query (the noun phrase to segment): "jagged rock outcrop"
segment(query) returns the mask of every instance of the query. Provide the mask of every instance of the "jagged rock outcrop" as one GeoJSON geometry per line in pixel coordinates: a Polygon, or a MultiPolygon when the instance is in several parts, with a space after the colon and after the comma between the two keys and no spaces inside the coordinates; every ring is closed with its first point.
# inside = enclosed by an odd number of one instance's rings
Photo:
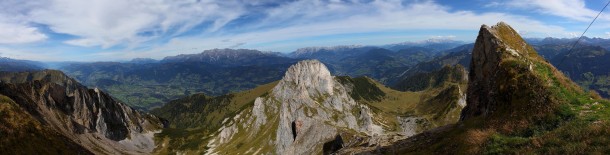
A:
{"type": "Polygon", "coordinates": [[[530,57],[538,58],[538,56],[534,49],[530,46],[521,38],[517,32],[504,22],[501,22],[494,26],[483,25],[480,30],[472,54],[473,55],[471,60],[467,100],[468,104],[462,114],[462,119],[466,119],[472,117],[490,115],[503,101],[498,99],[502,95],[506,96],[512,94],[504,94],[499,91],[511,91],[501,87],[506,83],[507,73],[511,71],[505,69],[513,69],[506,67],[507,63],[514,63],[517,65],[527,65],[527,73],[533,70],[533,64],[530,57]]]}
{"type": "Polygon", "coordinates": [[[331,76],[327,68],[321,62],[314,60],[306,60],[298,63],[289,68],[284,77],[273,90],[273,95],[278,101],[282,103],[279,111],[280,119],[277,135],[276,149],[279,154],[285,153],[292,154],[305,154],[316,153],[311,148],[316,146],[321,141],[326,141],[337,134],[334,128],[341,127],[351,129],[368,135],[381,134],[382,128],[373,124],[371,118],[371,113],[368,107],[357,104],[349,95],[345,88],[331,76]],[[300,126],[296,129],[296,133],[292,133],[290,126],[294,121],[300,126]],[[307,109],[316,109],[316,115],[309,114],[307,109]],[[297,135],[292,139],[292,134],[297,135]],[[296,145],[292,142],[298,142],[296,145]]]}
{"type": "Polygon", "coordinates": [[[117,101],[107,94],[97,89],[89,89],[58,71],[47,70],[38,72],[0,73],[0,93],[15,101],[18,106],[42,124],[45,128],[49,128],[90,151],[97,154],[145,154],[150,152],[154,149],[155,145],[152,139],[154,133],[160,131],[163,125],[160,119],[155,116],[138,111],[117,101]]]}

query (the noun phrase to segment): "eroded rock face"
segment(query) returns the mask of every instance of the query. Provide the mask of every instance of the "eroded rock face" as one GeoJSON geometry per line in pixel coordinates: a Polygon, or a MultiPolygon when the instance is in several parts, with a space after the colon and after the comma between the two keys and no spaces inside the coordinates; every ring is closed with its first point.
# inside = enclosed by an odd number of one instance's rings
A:
{"type": "Polygon", "coordinates": [[[375,127],[372,123],[370,111],[367,107],[360,107],[348,94],[345,88],[331,76],[329,71],[323,64],[316,60],[306,60],[298,63],[289,68],[284,77],[273,90],[273,95],[281,104],[279,110],[280,120],[277,133],[276,152],[280,154],[286,153],[293,154],[302,154],[315,153],[311,148],[315,147],[322,141],[333,138],[338,133],[332,128],[342,127],[351,129],[372,135],[375,127]],[[291,126],[292,122],[296,122],[296,137],[293,139],[291,126]],[[308,111],[315,108],[316,115],[308,111]]]}
{"type": "Polygon", "coordinates": [[[480,30],[472,54],[469,76],[469,80],[467,100],[468,105],[463,109],[461,119],[463,120],[471,117],[482,116],[487,116],[494,112],[494,108],[499,107],[499,94],[498,90],[503,90],[498,82],[502,82],[501,78],[505,78],[499,70],[507,68],[500,65],[506,60],[515,60],[526,63],[529,67],[530,72],[532,69],[532,64],[527,57],[530,55],[536,55],[534,50],[523,40],[515,30],[505,23],[501,22],[494,26],[483,25],[480,30]]]}
{"type": "Polygon", "coordinates": [[[1,73],[0,93],[11,98],[29,113],[48,127],[55,130],[93,152],[98,153],[123,154],[137,154],[151,152],[155,146],[152,138],[154,133],[161,129],[163,125],[160,119],[152,115],[137,111],[126,105],[116,101],[107,94],[97,89],[88,89],[58,71],[47,70],[38,72],[25,73],[1,73]]]}

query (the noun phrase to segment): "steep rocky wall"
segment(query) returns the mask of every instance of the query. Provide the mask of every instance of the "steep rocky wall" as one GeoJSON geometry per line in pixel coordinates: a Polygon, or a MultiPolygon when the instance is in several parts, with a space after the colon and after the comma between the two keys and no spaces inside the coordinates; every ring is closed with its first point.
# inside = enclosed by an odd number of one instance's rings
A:
{"type": "Polygon", "coordinates": [[[320,141],[326,141],[335,137],[337,131],[332,130],[337,127],[351,129],[368,135],[381,134],[379,127],[372,124],[371,113],[368,107],[357,104],[349,95],[345,88],[331,76],[327,68],[321,63],[315,60],[306,60],[298,63],[288,69],[285,76],[273,90],[273,95],[281,104],[280,113],[280,120],[277,135],[278,139],[276,143],[278,154],[283,152],[299,154],[314,153],[316,152],[306,152],[313,147],[318,145],[320,141]],[[307,114],[306,109],[316,109],[316,115],[307,114]],[[296,124],[296,136],[293,137],[292,128],[292,123],[296,124]]]}
{"type": "Polygon", "coordinates": [[[515,30],[505,23],[501,22],[494,26],[483,25],[480,30],[473,50],[470,68],[467,101],[468,104],[462,112],[461,120],[478,116],[487,116],[494,112],[495,108],[510,101],[501,100],[503,96],[508,96],[512,94],[503,94],[499,91],[507,89],[501,86],[507,86],[508,82],[505,78],[510,77],[513,71],[506,69],[513,69],[506,66],[509,62],[527,68],[525,75],[532,75],[526,72],[531,72],[533,64],[531,60],[538,57],[536,53],[531,46],[527,45],[515,30]]]}
{"type": "Polygon", "coordinates": [[[89,89],[81,85],[57,71],[46,70],[32,73],[1,73],[0,92],[12,99],[22,108],[47,127],[55,130],[93,152],[115,154],[119,153],[138,154],[150,152],[155,147],[151,135],[163,127],[161,120],[155,116],[137,111],[115,100],[107,94],[96,89],[89,89]]]}

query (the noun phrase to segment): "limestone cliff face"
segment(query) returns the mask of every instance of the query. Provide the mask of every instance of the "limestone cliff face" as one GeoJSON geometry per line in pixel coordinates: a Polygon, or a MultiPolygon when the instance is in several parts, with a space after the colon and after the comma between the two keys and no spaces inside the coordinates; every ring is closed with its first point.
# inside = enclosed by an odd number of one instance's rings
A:
{"type": "Polygon", "coordinates": [[[99,154],[141,154],[151,152],[155,146],[152,138],[153,134],[163,126],[160,119],[152,115],[140,112],[115,100],[107,94],[97,89],[89,89],[79,84],[59,71],[46,70],[37,72],[5,73],[0,74],[0,93],[12,99],[22,108],[44,125],[93,152],[99,154]]]}
{"type": "Polygon", "coordinates": [[[278,138],[276,144],[278,153],[301,154],[315,153],[311,148],[315,147],[321,141],[326,141],[334,137],[337,134],[336,127],[351,129],[368,135],[381,134],[381,127],[372,124],[371,115],[368,107],[357,104],[349,95],[345,87],[335,80],[330,74],[327,68],[321,63],[315,60],[302,61],[288,69],[285,76],[273,90],[273,96],[282,104],[279,111],[280,119],[277,134],[278,138]],[[309,112],[315,109],[315,113],[309,112]]]}

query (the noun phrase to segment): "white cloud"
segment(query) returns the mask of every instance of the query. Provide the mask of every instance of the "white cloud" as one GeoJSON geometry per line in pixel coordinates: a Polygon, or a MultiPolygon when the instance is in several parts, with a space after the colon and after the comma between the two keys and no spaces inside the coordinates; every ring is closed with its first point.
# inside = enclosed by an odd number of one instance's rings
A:
{"type": "MultiPolygon", "coordinates": [[[[204,49],[233,47],[236,43],[248,43],[239,48],[254,48],[262,50],[285,51],[298,47],[319,45],[319,42],[284,42],[288,40],[296,40],[307,38],[334,35],[375,32],[408,31],[463,30],[473,31],[472,38],[476,37],[476,32],[482,24],[493,25],[500,21],[505,21],[517,29],[526,31],[530,34],[562,34],[566,32],[562,27],[550,25],[522,16],[500,13],[476,13],[468,11],[457,11],[453,12],[448,8],[430,1],[425,1],[408,5],[401,5],[401,1],[376,1],[369,5],[348,3],[340,3],[328,5],[318,1],[305,1],[297,2],[269,10],[267,18],[255,23],[250,27],[264,27],[264,25],[275,25],[286,24],[287,26],[233,34],[207,35],[174,38],[166,44],[154,46],[144,52],[159,58],[170,55],[199,52],[204,49]]],[[[137,56],[138,51],[130,51],[131,54],[121,55],[122,59],[134,58],[129,55],[137,56]]],[[[105,54],[115,56],[123,52],[113,51],[105,54]]],[[[442,36],[454,38],[457,36],[442,36]]],[[[352,38],[357,41],[360,38],[352,38]]]]}
{"type": "Polygon", "coordinates": [[[44,40],[48,37],[47,36],[39,31],[38,30],[37,28],[30,26],[26,24],[18,23],[6,22],[0,21],[0,44],[12,44],[29,43],[44,40]]]}
{"type": "Polygon", "coordinates": [[[432,36],[428,39],[447,39],[451,40],[456,38],[456,36],[454,35],[448,35],[444,36],[432,36]]]}
{"type": "MultiPolygon", "coordinates": [[[[93,0],[89,1],[75,0],[35,0],[36,2],[23,9],[15,9],[7,13],[0,10],[0,14],[23,14],[29,22],[47,25],[52,31],[77,36],[76,39],[65,41],[65,44],[97,48],[97,46],[108,47],[127,44],[131,48],[89,54],[94,59],[128,59],[136,57],[149,56],[156,58],[183,53],[199,52],[205,49],[234,47],[247,48],[257,48],[262,50],[285,51],[302,46],[320,45],[310,38],[346,34],[386,32],[448,30],[473,31],[472,38],[476,37],[476,32],[482,24],[494,24],[500,21],[504,21],[528,34],[564,34],[565,28],[546,24],[528,17],[496,12],[478,13],[470,11],[457,11],[429,0],[420,0],[407,4],[400,0],[380,0],[364,3],[357,1],[335,1],[307,0],[283,2],[275,7],[251,7],[259,4],[276,3],[272,0],[240,1],[191,0],[185,1],[163,0],[93,0]],[[265,15],[230,28],[224,26],[242,16],[250,16],[254,12],[265,15]],[[184,32],[191,30],[201,23],[210,23],[210,28],[199,31],[201,34],[193,36],[179,36],[184,32]],[[167,43],[154,40],[161,38],[172,38],[167,43]],[[307,40],[298,42],[285,42],[298,39],[307,40]]],[[[351,38],[366,43],[376,38],[351,38]]],[[[419,39],[426,39],[432,35],[441,35],[447,37],[446,34],[428,34],[419,39]]],[[[0,6],[7,7],[0,1],[0,6]]],[[[465,37],[458,35],[453,38],[465,37]]]]}
{"type": "MultiPolygon", "coordinates": [[[[546,14],[562,17],[582,22],[589,22],[600,12],[587,8],[585,4],[585,0],[512,0],[504,2],[503,5],[494,5],[500,7],[504,7],[508,6],[511,7],[524,9],[537,11],[546,14]]],[[[606,20],[610,19],[605,17],[599,17],[606,20]]],[[[501,3],[499,2],[489,2],[492,3],[501,3]]]]}
{"type": "Polygon", "coordinates": [[[93,0],[89,1],[77,0],[53,0],[48,5],[29,12],[30,18],[32,22],[48,25],[51,30],[58,33],[63,33],[73,35],[80,38],[78,39],[66,41],[67,44],[82,46],[101,46],[106,48],[121,44],[136,44],[160,37],[166,35],[176,35],[188,30],[203,22],[212,22],[212,30],[215,30],[242,14],[242,8],[231,2],[197,1],[193,0],[185,1],[161,0],[93,0]],[[229,6],[238,6],[229,10],[229,6]],[[147,35],[140,35],[143,33],[147,33],[147,35]]]}

